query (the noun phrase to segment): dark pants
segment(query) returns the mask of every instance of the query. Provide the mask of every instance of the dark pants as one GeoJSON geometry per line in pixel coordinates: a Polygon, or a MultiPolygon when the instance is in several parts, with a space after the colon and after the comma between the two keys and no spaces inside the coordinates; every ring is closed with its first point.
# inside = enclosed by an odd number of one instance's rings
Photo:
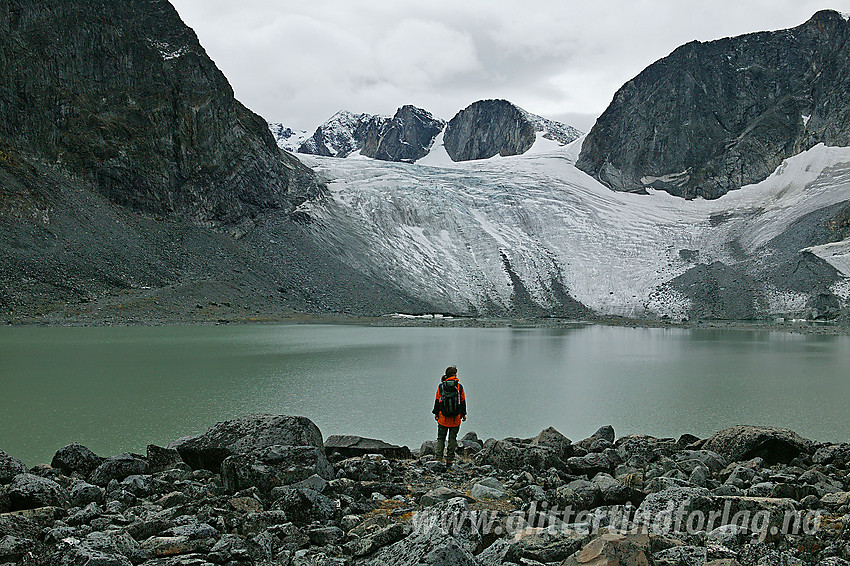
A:
{"type": "Polygon", "coordinates": [[[457,437],[460,426],[454,427],[446,427],[438,424],[438,435],[436,449],[436,457],[439,459],[443,458],[444,448],[446,448],[445,455],[446,462],[452,462],[454,458],[457,445],[457,437]],[[448,433],[448,447],[445,446],[445,441],[448,433]]]}

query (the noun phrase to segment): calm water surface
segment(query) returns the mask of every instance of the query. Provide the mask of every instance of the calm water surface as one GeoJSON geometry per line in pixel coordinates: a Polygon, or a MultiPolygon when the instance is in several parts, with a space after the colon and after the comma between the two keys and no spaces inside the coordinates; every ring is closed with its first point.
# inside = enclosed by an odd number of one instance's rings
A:
{"type": "Polygon", "coordinates": [[[729,425],[747,423],[787,426],[812,439],[850,441],[847,416],[850,403],[850,338],[750,331],[645,329],[592,326],[564,329],[398,328],[314,325],[258,325],[252,326],[82,328],[0,327],[0,447],[30,464],[48,463],[57,448],[76,440],[104,455],[144,450],[147,443],[165,444],[176,438],[201,432],[217,421],[252,412],[303,414],[316,421],[324,435],[350,433],[416,446],[436,433],[431,411],[435,388],[446,365],[456,364],[469,399],[469,417],[461,431],[475,430],[482,437],[531,436],[550,424],[577,441],[604,424],[613,424],[618,435],[636,432],[672,437],[687,432],[702,436],[729,425]]]}

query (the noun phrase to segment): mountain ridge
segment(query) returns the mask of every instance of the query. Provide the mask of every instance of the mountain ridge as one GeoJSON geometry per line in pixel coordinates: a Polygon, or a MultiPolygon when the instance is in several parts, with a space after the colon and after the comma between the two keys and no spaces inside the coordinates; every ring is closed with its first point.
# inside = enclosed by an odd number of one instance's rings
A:
{"type": "Polygon", "coordinates": [[[696,41],[685,44],[649,66],[617,91],[612,101],[589,132],[577,166],[613,190],[640,192],[653,188],[687,198],[716,198],[739,187],[764,180],[786,159],[819,144],[850,146],[850,53],[846,47],[850,38],[850,24],[840,13],[824,9],[796,28],[769,32],[759,32],[702,43],[696,41]]]}

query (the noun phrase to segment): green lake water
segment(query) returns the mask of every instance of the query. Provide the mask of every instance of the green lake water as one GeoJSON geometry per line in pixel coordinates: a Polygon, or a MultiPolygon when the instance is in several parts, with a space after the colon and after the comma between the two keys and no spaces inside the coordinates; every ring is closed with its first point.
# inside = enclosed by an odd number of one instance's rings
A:
{"type": "Polygon", "coordinates": [[[435,389],[446,366],[455,364],[467,393],[469,417],[460,432],[475,430],[480,437],[531,436],[550,425],[577,441],[605,424],[613,424],[618,435],[639,432],[657,436],[704,435],[734,424],[764,424],[788,427],[812,439],[850,442],[850,337],[729,330],[697,330],[588,326],[565,329],[404,328],[291,324],[287,325],[86,328],[0,327],[0,448],[30,464],[48,463],[57,449],[76,440],[105,456],[127,451],[143,452],[148,442],[163,445],[179,437],[200,433],[217,421],[252,412],[308,415],[325,434],[357,434],[415,447],[436,433],[431,411],[435,389]]]}

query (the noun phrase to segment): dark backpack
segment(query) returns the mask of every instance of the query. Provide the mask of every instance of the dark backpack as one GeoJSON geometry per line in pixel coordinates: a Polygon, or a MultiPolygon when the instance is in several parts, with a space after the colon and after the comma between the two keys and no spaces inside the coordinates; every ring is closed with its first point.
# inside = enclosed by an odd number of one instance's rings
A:
{"type": "Polygon", "coordinates": [[[446,417],[457,417],[460,413],[460,395],[461,387],[458,381],[454,380],[446,380],[440,384],[440,392],[441,396],[440,405],[440,412],[446,417]]]}

